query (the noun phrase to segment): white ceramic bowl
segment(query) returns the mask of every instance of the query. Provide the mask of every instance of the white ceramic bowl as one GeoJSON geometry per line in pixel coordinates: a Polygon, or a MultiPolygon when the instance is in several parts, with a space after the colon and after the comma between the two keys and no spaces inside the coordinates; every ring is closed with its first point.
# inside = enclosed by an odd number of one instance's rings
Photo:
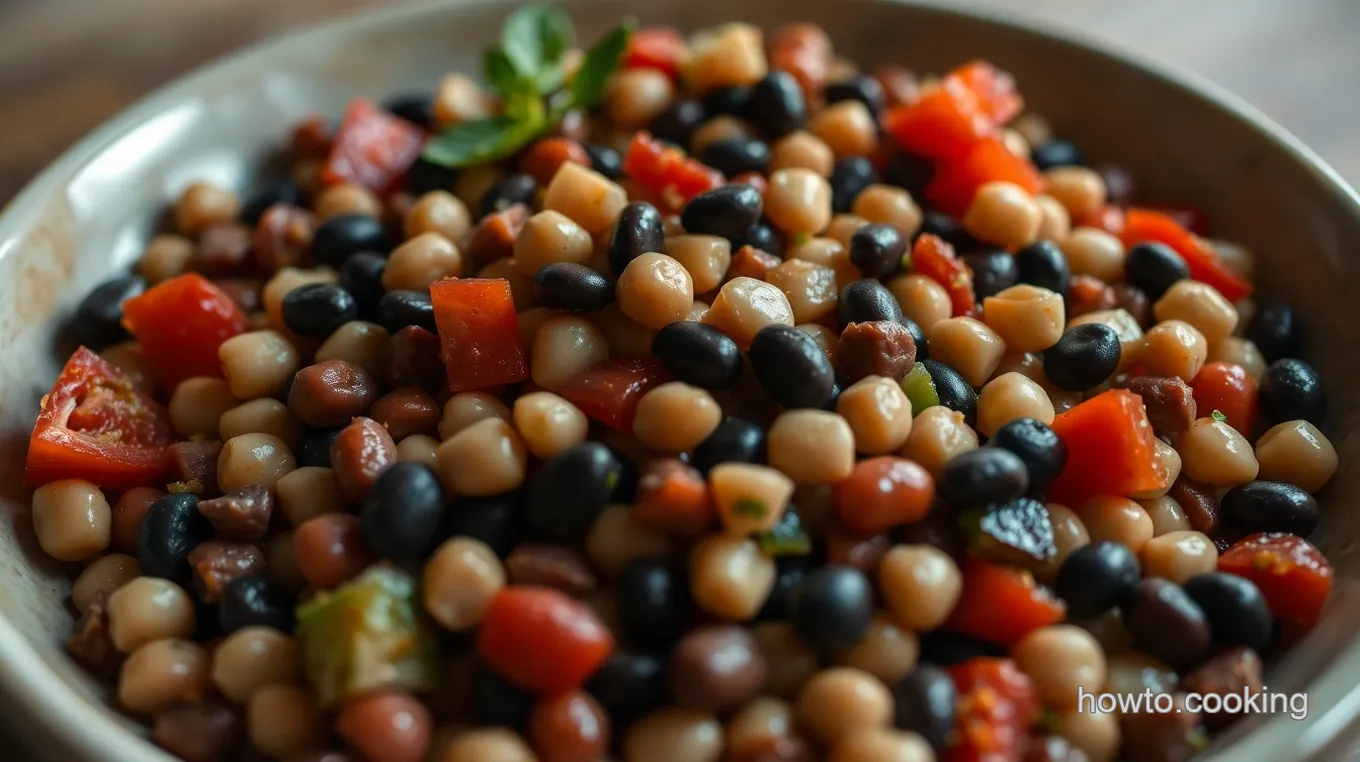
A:
{"type": "MultiPolygon", "coordinates": [[[[163,208],[192,180],[207,179],[241,188],[294,121],[316,111],[337,115],[349,97],[431,86],[448,70],[474,71],[508,8],[499,1],[468,1],[384,10],[272,41],[200,71],[137,104],[78,144],[28,186],[0,217],[0,614],[0,693],[13,705],[8,716],[55,760],[170,760],[142,738],[137,725],[105,706],[103,690],[66,657],[61,646],[71,627],[68,571],[42,554],[33,539],[22,475],[25,445],[39,402],[67,354],[59,330],[85,290],[134,261],[163,208]]],[[[738,18],[770,28],[786,20],[810,20],[824,25],[841,50],[863,63],[896,62],[935,72],[972,57],[988,57],[1016,74],[1028,102],[1095,160],[1114,160],[1132,169],[1150,198],[1196,203],[1207,212],[1217,235],[1246,244],[1259,256],[1257,280],[1264,294],[1288,299],[1300,310],[1308,328],[1308,353],[1329,387],[1332,409],[1328,428],[1343,463],[1325,497],[1326,516],[1316,538],[1338,568],[1338,586],[1324,622],[1270,672],[1271,689],[1309,692],[1310,712],[1306,722],[1280,717],[1252,717],[1214,745],[1217,759],[1331,759],[1360,708],[1360,673],[1357,517],[1350,513],[1360,487],[1360,439],[1349,432],[1360,404],[1360,386],[1348,376],[1360,366],[1360,322],[1352,318],[1360,289],[1360,200],[1317,157],[1264,117],[1222,91],[1084,42],[1020,25],[940,9],[874,0],[569,0],[563,3],[587,40],[626,14],[690,29],[738,18]]]]}

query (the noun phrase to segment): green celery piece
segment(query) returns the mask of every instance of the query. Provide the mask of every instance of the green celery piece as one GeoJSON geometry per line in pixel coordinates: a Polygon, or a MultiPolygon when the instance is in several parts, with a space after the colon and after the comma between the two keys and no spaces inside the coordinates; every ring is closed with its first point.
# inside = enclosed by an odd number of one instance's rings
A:
{"type": "Polygon", "coordinates": [[[927,369],[921,362],[916,362],[901,382],[901,387],[911,403],[913,418],[926,409],[940,404],[939,395],[927,369]]]}

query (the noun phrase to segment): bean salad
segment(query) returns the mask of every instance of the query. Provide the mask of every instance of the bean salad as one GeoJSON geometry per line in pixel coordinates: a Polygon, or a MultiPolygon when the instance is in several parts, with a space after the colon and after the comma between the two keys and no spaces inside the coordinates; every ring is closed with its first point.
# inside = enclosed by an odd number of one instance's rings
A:
{"type": "Polygon", "coordinates": [[[485,55],[482,78],[450,73],[434,92],[352,102],[338,123],[320,115],[298,124],[280,151],[290,171],[238,193],[206,181],[185,188],[135,268],[92,289],[73,315],[76,348],[39,411],[26,460],[38,544],[75,571],[70,655],[113,686],[116,707],[148,725],[152,741],[187,762],[1108,762],[1183,762],[1238,718],[1225,713],[1109,714],[1079,710],[1078,692],[1231,694],[1263,688],[1263,662],[1294,644],[1322,615],[1333,569],[1310,540],[1338,457],[1326,434],[1327,398],[1319,374],[1301,358],[1303,327],[1292,307],[1253,295],[1251,251],[1214,237],[1199,211],[1144,199],[1126,169],[1093,163],[1026,105],[1012,76],[984,60],[926,77],[894,64],[860,70],[814,24],[792,23],[767,33],[741,22],[690,34],[625,21],[584,50],[559,10],[520,8],[485,55]]]}

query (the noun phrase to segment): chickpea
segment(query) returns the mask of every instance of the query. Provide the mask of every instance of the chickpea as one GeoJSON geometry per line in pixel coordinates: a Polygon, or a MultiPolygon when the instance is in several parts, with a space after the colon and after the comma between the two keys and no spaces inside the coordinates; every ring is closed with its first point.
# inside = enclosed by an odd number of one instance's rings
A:
{"type": "Polygon", "coordinates": [[[430,762],[539,762],[539,759],[525,741],[512,730],[500,727],[490,727],[471,729],[460,733],[445,745],[441,754],[430,762]]]}
{"type": "Polygon", "coordinates": [[[1036,576],[1045,581],[1050,582],[1055,579],[1062,564],[1073,551],[1091,542],[1090,536],[1080,517],[1071,509],[1056,503],[1047,503],[1046,507],[1054,535],[1055,555],[1036,568],[1036,576]]]}
{"type": "Polygon", "coordinates": [[[471,497],[490,496],[515,489],[524,482],[526,462],[525,448],[522,440],[512,426],[501,418],[495,417],[479,421],[465,428],[440,444],[436,451],[437,471],[446,488],[456,495],[471,497]]]}
{"type": "Polygon", "coordinates": [[[152,238],[148,244],[138,265],[139,272],[150,286],[188,272],[196,255],[196,246],[193,241],[186,237],[174,234],[161,234],[152,238]]]}
{"type": "Polygon", "coordinates": [[[616,505],[607,507],[596,520],[586,538],[585,548],[593,567],[606,577],[616,578],[630,562],[640,558],[667,558],[672,550],[671,539],[663,533],[653,529],[637,519],[629,506],[616,505]]]}
{"type": "Polygon", "coordinates": [[[850,239],[854,232],[865,225],[869,224],[869,220],[857,214],[840,213],[834,215],[831,222],[823,233],[823,237],[831,240],[843,247],[848,249],[850,239]]]}
{"type": "Polygon", "coordinates": [[[831,360],[833,364],[836,362],[838,346],[838,337],[837,333],[824,325],[818,324],[803,324],[795,327],[799,330],[810,335],[831,360]]]}
{"type": "Polygon", "coordinates": [[[258,689],[275,684],[293,685],[302,678],[302,656],[296,640],[272,628],[261,626],[250,626],[229,634],[215,649],[212,660],[212,681],[221,694],[236,704],[247,704],[258,689]]]}
{"type": "Polygon", "coordinates": [[[1093,311],[1073,318],[1069,321],[1068,328],[1087,323],[1101,323],[1113,329],[1120,340],[1121,348],[1121,369],[1131,364],[1137,359],[1145,344],[1145,336],[1138,322],[1130,313],[1123,309],[1093,311]]]}
{"type": "Polygon", "coordinates": [[[1211,347],[1231,335],[1238,322],[1237,312],[1233,305],[1212,286],[1202,282],[1190,280],[1182,280],[1173,284],[1153,306],[1153,314],[1159,322],[1174,320],[1184,321],[1198,330],[1211,347]]]}
{"type": "Polygon", "coordinates": [[[1065,711],[1057,715],[1057,732],[1088,757],[1091,762],[1112,762],[1116,757],[1120,743],[1120,726],[1116,715],[1097,712],[1065,711]]]}
{"type": "Polygon", "coordinates": [[[512,416],[510,409],[496,397],[485,392],[474,391],[455,394],[445,403],[438,429],[441,440],[446,440],[473,424],[488,418],[497,418],[508,422],[512,416]]]}
{"type": "Polygon", "coordinates": [[[301,366],[299,354],[288,339],[276,331],[266,330],[241,334],[228,339],[220,345],[218,353],[222,363],[222,370],[232,393],[239,401],[274,396],[301,366]]]}
{"type": "Polygon", "coordinates": [[[962,221],[965,230],[979,239],[1013,250],[1024,247],[1036,239],[1042,216],[1040,207],[1031,195],[1020,186],[1007,182],[992,182],[984,185],[977,191],[962,221]]]}
{"type": "Polygon", "coordinates": [[[1189,479],[1214,487],[1230,487],[1257,479],[1259,466],[1250,443],[1238,432],[1226,423],[1206,416],[1195,421],[1178,436],[1176,446],[1182,461],[1182,471],[1189,479]]]}
{"type": "Polygon", "coordinates": [[[894,226],[909,239],[917,232],[920,227],[923,217],[921,210],[906,190],[892,186],[880,184],[874,184],[863,190],[855,199],[852,206],[853,213],[872,223],[888,224],[894,226]]]}
{"type": "Polygon", "coordinates": [[[486,192],[503,174],[502,170],[494,164],[467,167],[459,172],[453,188],[453,194],[470,209],[479,209],[482,199],[486,192]]]}
{"type": "Polygon", "coordinates": [[[732,462],[716,465],[709,474],[709,481],[718,513],[727,532],[733,535],[744,536],[772,530],[784,514],[794,490],[794,483],[785,475],[770,467],[753,464],[732,462]]]}
{"type": "Polygon", "coordinates": [[[947,364],[958,372],[971,386],[980,387],[991,377],[1006,351],[1006,344],[998,334],[986,324],[971,317],[956,317],[939,321],[933,325],[928,334],[931,358],[947,364]]]}
{"type": "Polygon", "coordinates": [[[788,622],[772,621],[755,625],[752,629],[752,634],[768,666],[764,689],[765,693],[785,698],[792,698],[802,686],[820,667],[820,655],[802,641],[788,622]]]}
{"type": "Polygon", "coordinates": [[[621,71],[615,74],[606,91],[604,105],[605,112],[613,124],[626,129],[638,129],[646,126],[670,104],[675,94],[671,79],[666,73],[650,68],[634,68],[621,71]]]}
{"type": "Polygon", "coordinates": [[[722,756],[724,741],[722,725],[711,714],[697,710],[669,707],[655,711],[632,726],[628,731],[624,744],[624,759],[628,762],[718,762],[722,756]]]}
{"type": "Polygon", "coordinates": [[[864,671],[848,667],[833,667],[822,671],[813,676],[803,688],[797,700],[798,715],[805,725],[825,741],[832,744],[858,731],[889,727],[892,722],[894,704],[892,695],[880,681],[864,671]]]}
{"type": "Polygon", "coordinates": [[[547,459],[584,440],[588,430],[588,421],[583,413],[572,403],[551,392],[535,392],[518,398],[514,403],[513,416],[515,426],[525,441],[527,447],[536,457],[547,459]]]}
{"type": "Polygon", "coordinates": [[[1047,383],[1042,366],[1042,355],[1036,353],[1008,351],[1002,358],[989,381],[993,381],[1008,373],[1017,373],[1043,385],[1047,383]]]}
{"type": "Polygon", "coordinates": [[[1211,238],[1208,242],[1219,260],[1231,271],[1238,276],[1251,281],[1254,275],[1254,254],[1248,249],[1240,244],[1211,238]]]}
{"type": "Polygon", "coordinates": [[[733,621],[745,621],[751,619],[762,607],[774,585],[776,571],[773,559],[761,552],[758,545],[750,539],[730,535],[716,534],[703,539],[695,546],[690,557],[690,582],[693,598],[702,610],[718,618],[733,621]]]}
{"type": "Polygon", "coordinates": [[[187,592],[171,581],[152,577],[139,577],[126,582],[110,595],[108,603],[110,636],[114,646],[124,653],[130,653],[148,642],[165,638],[190,637],[196,628],[195,604],[187,592]]]}
{"type": "Polygon", "coordinates": [[[1188,382],[1196,376],[1205,363],[1207,355],[1207,343],[1203,334],[1193,326],[1180,320],[1170,320],[1158,324],[1148,331],[1145,337],[1145,344],[1139,358],[1150,375],[1179,377],[1188,382]]]}
{"type": "Polygon", "coordinates": [[[224,413],[239,404],[240,400],[233,395],[227,382],[221,378],[195,377],[183,381],[175,388],[170,397],[169,410],[171,424],[179,435],[186,438],[198,435],[212,439],[218,438],[219,420],[224,413]]]}
{"type": "Polygon", "coordinates": [[[1164,495],[1153,498],[1137,500],[1149,515],[1153,523],[1154,537],[1159,537],[1168,533],[1189,530],[1191,526],[1187,516],[1178,502],[1169,496],[1164,495]]]}
{"type": "Polygon", "coordinates": [[[480,624],[494,597],[506,583],[505,570],[493,550],[482,541],[467,537],[455,537],[442,543],[425,564],[422,591],[425,609],[438,624],[452,631],[470,630],[480,624]]]}
{"type": "Polygon", "coordinates": [[[207,228],[217,224],[229,223],[237,219],[241,210],[241,202],[234,192],[210,183],[198,182],[186,188],[175,203],[172,212],[177,231],[184,236],[194,237],[207,228]]]}
{"type": "Polygon", "coordinates": [[[729,757],[741,759],[757,756],[773,742],[777,743],[787,738],[794,732],[795,720],[792,706],[779,698],[761,697],[753,700],[737,711],[728,722],[726,730],[726,744],[729,757]]]}
{"type": "Polygon", "coordinates": [[[1058,200],[1049,195],[1044,194],[1037,197],[1035,202],[1040,206],[1041,218],[1037,239],[1056,241],[1066,238],[1071,232],[1072,222],[1068,211],[1058,200]]]}
{"type": "Polygon", "coordinates": [[[132,556],[121,553],[113,553],[95,560],[83,570],[73,583],[71,595],[73,605],[79,613],[84,614],[95,596],[100,593],[111,594],[129,582],[140,577],[140,566],[137,559],[132,556]]]}
{"type": "Polygon", "coordinates": [[[1049,169],[1044,173],[1048,195],[1055,199],[1075,218],[1089,218],[1097,214],[1106,203],[1107,193],[1105,183],[1099,173],[1086,167],[1074,166],[1061,166],[1049,169]]]}
{"type": "Polygon", "coordinates": [[[312,208],[318,218],[323,221],[340,215],[357,214],[380,218],[383,210],[382,202],[371,190],[352,183],[342,182],[322,188],[317,195],[312,208]]]}
{"type": "Polygon", "coordinates": [[[708,391],[679,382],[670,382],[655,387],[643,395],[638,402],[633,423],[634,434],[647,446],[666,452],[687,452],[694,449],[716,429],[722,418],[722,411],[708,391]]]}
{"type": "Polygon", "coordinates": [[[1182,460],[1180,455],[1173,446],[1158,438],[1154,441],[1155,453],[1162,470],[1166,476],[1162,485],[1154,489],[1147,490],[1130,496],[1138,500],[1155,498],[1166,494],[1179,476],[1182,469],[1182,460]]]}
{"type": "Polygon", "coordinates": [[[1250,340],[1234,336],[1230,336],[1210,346],[1209,352],[1206,359],[1206,363],[1223,362],[1238,365],[1244,368],[1248,374],[1259,383],[1265,374],[1267,363],[1257,346],[1250,340]]]}
{"type": "Polygon", "coordinates": [[[985,385],[979,395],[977,404],[979,433],[989,437],[1010,421],[1023,418],[1033,418],[1050,425],[1055,417],[1052,403],[1041,385],[1016,371],[999,376],[985,385]]]}
{"type": "Polygon", "coordinates": [[[610,230],[614,222],[628,201],[627,194],[622,187],[596,172],[573,162],[566,162],[561,165],[547,187],[543,199],[543,209],[560,212],[577,223],[591,236],[598,236],[610,230]]]}
{"type": "Polygon", "coordinates": [[[397,443],[398,460],[423,463],[432,469],[436,467],[437,459],[436,450],[440,441],[433,437],[420,434],[416,434],[406,437],[397,443]]]}
{"type": "Polygon", "coordinates": [[[240,404],[225,411],[220,416],[218,429],[222,439],[230,439],[244,434],[257,433],[270,434],[282,440],[292,448],[301,445],[304,433],[304,426],[284,403],[272,398],[261,398],[240,404]]]}
{"type": "Polygon", "coordinates": [[[1044,288],[1022,284],[1010,287],[983,300],[983,320],[1004,342],[1008,350],[1014,352],[1040,352],[1053,346],[1061,337],[1066,321],[1065,307],[1061,296],[1044,288]]]}
{"type": "Polygon", "coordinates": [[[439,233],[427,232],[410,239],[395,249],[390,255],[382,276],[382,285],[387,291],[400,290],[426,291],[436,281],[446,278],[462,276],[464,267],[463,257],[457,246],[450,240],[439,233]]]}
{"type": "Polygon", "coordinates": [[[1032,631],[1011,648],[1011,654],[1020,668],[1034,680],[1037,692],[1044,704],[1060,710],[1077,708],[1080,689],[1090,693],[1101,691],[1105,683],[1107,669],[1104,651],[1101,646],[1087,631],[1072,625],[1051,625],[1032,631]]]}
{"type": "Polygon", "coordinates": [[[934,325],[952,316],[952,303],[948,292],[934,279],[918,274],[906,274],[893,277],[887,284],[901,307],[905,316],[912,320],[928,335],[934,325]]]}
{"type": "Polygon", "coordinates": [[[335,271],[325,268],[304,270],[293,267],[282,267],[265,284],[261,292],[261,299],[272,325],[280,328],[285,326],[282,313],[282,303],[285,296],[297,287],[314,283],[337,284],[338,277],[335,271]]]}
{"type": "Polygon", "coordinates": [[[835,157],[830,147],[821,138],[800,129],[774,142],[771,146],[771,158],[768,171],[773,172],[789,168],[800,168],[809,170],[823,177],[829,177],[834,167],[835,157]]]}
{"type": "Polygon", "coordinates": [[[1105,691],[1117,693],[1141,693],[1145,690],[1151,690],[1153,694],[1171,693],[1175,691],[1178,681],[1178,676],[1172,668],[1148,655],[1136,652],[1108,654],[1105,691]]]}
{"type": "Polygon", "coordinates": [[[867,376],[844,390],[838,399],[836,412],[845,419],[852,432],[856,451],[871,455],[881,455],[896,452],[905,444],[911,431],[912,413],[910,402],[897,382],[880,376],[867,376]]]}
{"type": "Polygon", "coordinates": [[[1052,141],[1055,137],[1052,129],[1046,119],[1033,112],[1024,112],[1011,123],[1011,128],[1018,132],[1032,146],[1038,146],[1052,141]]]}
{"type": "Polygon", "coordinates": [[[433,109],[436,124],[441,127],[447,127],[464,122],[477,120],[491,117],[490,98],[472,78],[460,73],[453,73],[443,77],[436,91],[433,109]]]}
{"type": "Polygon", "coordinates": [[[810,170],[801,168],[781,169],[771,174],[765,197],[765,213],[782,231],[791,236],[816,234],[827,227],[831,217],[831,189],[827,179],[810,170]]]}
{"type": "Polygon", "coordinates": [[[747,123],[733,116],[719,115],[708,120],[695,131],[690,140],[691,155],[698,155],[708,146],[721,141],[735,139],[745,139],[753,136],[753,131],[747,123]]]}
{"type": "Polygon", "coordinates": [[[740,347],[747,348],[757,332],[766,326],[773,324],[794,325],[792,307],[788,299],[780,289],[772,284],[746,277],[738,277],[724,284],[702,321],[722,331],[735,340],[740,347]]]}
{"type": "Polygon", "coordinates": [[[297,526],[312,518],[327,513],[339,513],[346,510],[346,501],[333,470],[327,467],[301,467],[283,476],[275,484],[280,507],[290,525],[297,526]]]}
{"type": "Polygon", "coordinates": [[[269,434],[246,434],[227,440],[219,455],[217,467],[218,484],[225,493],[234,492],[248,485],[261,485],[273,491],[279,479],[296,468],[296,462],[292,452],[282,440],[269,434]]]}
{"type": "Polygon", "coordinates": [[[777,266],[766,274],[766,280],[780,289],[785,295],[790,305],[795,323],[811,323],[819,320],[835,310],[838,297],[836,274],[832,269],[803,260],[789,259],[777,266]]]}
{"type": "Polygon", "coordinates": [[[531,371],[534,382],[545,389],[558,390],[574,377],[605,359],[609,356],[609,345],[603,333],[592,323],[582,316],[564,315],[547,319],[533,337],[531,371]]]}
{"type": "Polygon", "coordinates": [[[937,476],[946,462],[957,455],[978,448],[978,434],[966,424],[964,414],[940,406],[933,406],[919,413],[913,421],[912,429],[905,444],[900,452],[902,456],[917,462],[928,470],[933,476],[937,476]]]}
{"type": "Polygon", "coordinates": [[[1339,460],[1335,449],[1327,437],[1313,424],[1300,419],[1277,424],[1265,432],[1256,443],[1255,455],[1259,465],[1259,478],[1291,483],[1311,493],[1319,491],[1337,471],[1339,460]]]}
{"type": "Polygon", "coordinates": [[[892,729],[874,728],[854,732],[844,737],[833,749],[830,762],[934,762],[935,754],[927,741],[919,733],[892,729]]]}
{"type": "Polygon", "coordinates": [[[250,742],[257,749],[274,758],[285,758],[318,748],[324,743],[325,735],[322,714],[315,697],[309,689],[278,684],[263,686],[254,692],[248,704],[246,722],[250,742]]]}
{"type": "Polygon", "coordinates": [[[580,225],[562,212],[546,209],[528,218],[515,242],[512,264],[524,276],[531,277],[545,265],[561,262],[587,264],[594,255],[594,244],[590,234],[580,225]]]}
{"type": "Polygon", "coordinates": [[[842,655],[838,661],[842,665],[859,669],[875,677],[887,685],[892,685],[908,673],[915,666],[919,653],[919,642],[915,633],[902,627],[893,617],[885,612],[879,612],[875,616],[863,638],[853,648],[842,655]]]}
{"type": "Polygon", "coordinates": [[[1006,128],[1001,131],[1001,139],[1006,148],[1013,154],[1019,157],[1027,159],[1031,158],[1032,148],[1022,133],[1012,128],[1006,128]]]}
{"type": "Polygon", "coordinates": [[[130,654],[122,666],[117,687],[118,703],[126,709],[140,715],[153,716],[180,703],[194,703],[204,700],[210,687],[209,658],[203,647],[191,641],[174,638],[166,638],[145,643],[130,654]]]}
{"type": "Polygon", "coordinates": [[[467,206],[448,190],[434,190],[426,193],[416,200],[404,222],[404,233],[409,240],[426,233],[437,233],[454,242],[463,241],[471,229],[471,216],[467,206]]]}
{"type": "MultiPolygon", "coordinates": [[[[762,32],[755,26],[745,23],[734,22],[725,25],[694,44],[689,58],[683,67],[683,78],[694,91],[701,93],[725,86],[751,86],[764,77],[768,70],[762,32]]],[[[629,762],[638,762],[630,758],[629,762]]]]}
{"type": "Polygon", "coordinates": [[[1070,232],[1068,236],[1057,241],[1066,258],[1072,275],[1090,275],[1106,283],[1113,283],[1119,280],[1122,275],[1125,252],[1123,245],[1117,237],[1101,229],[1090,227],[1077,227],[1070,232]]]}
{"type": "Polygon", "coordinates": [[[33,494],[31,511],[34,530],[41,548],[49,555],[61,561],[81,561],[99,554],[110,546],[112,539],[112,511],[104,495],[96,486],[82,479],[66,479],[49,483],[37,489],[33,494]]]}
{"type": "Polygon", "coordinates": [[[795,244],[786,251],[785,259],[805,261],[829,268],[834,271],[837,288],[859,279],[861,274],[858,268],[850,261],[847,244],[829,237],[814,237],[801,244],[795,244]]]}
{"type": "Polygon", "coordinates": [[[673,322],[685,320],[693,304],[694,296],[694,283],[690,274],[680,262],[661,253],[645,253],[629,263],[620,276],[616,288],[618,303],[624,313],[640,324],[657,331],[673,322]]]}
{"type": "Polygon", "coordinates": [[[477,277],[484,278],[500,278],[506,280],[510,287],[512,298],[516,311],[522,313],[530,311],[537,306],[537,299],[533,292],[533,279],[531,275],[526,275],[518,269],[516,261],[512,258],[501,258],[487,264],[478,272],[477,277]]]}
{"type": "Polygon", "coordinates": [[[667,238],[663,248],[665,255],[680,263],[690,275],[695,293],[706,293],[720,286],[730,266],[731,260],[731,244],[724,238],[708,235],[681,235],[667,238]]]}
{"type": "Polygon", "coordinates": [[[856,100],[845,100],[825,107],[810,119],[808,129],[828,146],[838,159],[859,156],[868,156],[877,148],[878,126],[873,116],[863,102],[856,100]]]}
{"type": "Polygon", "coordinates": [[[1143,548],[1140,557],[1144,574],[1168,579],[1178,584],[1183,584],[1193,576],[1217,570],[1218,552],[1213,540],[1198,531],[1174,531],[1151,538],[1143,548]]]}
{"type": "Polygon", "coordinates": [[[380,325],[363,321],[349,321],[333,332],[315,352],[315,362],[320,363],[332,360],[341,360],[360,367],[375,379],[383,368],[382,354],[390,336],[387,330],[380,325]]]}
{"type": "Polygon", "coordinates": [[[884,602],[898,621],[911,630],[924,631],[938,628],[947,618],[959,599],[962,589],[961,573],[952,558],[941,550],[929,545],[896,545],[885,554],[878,568],[877,577],[884,602]]]}
{"type": "Polygon", "coordinates": [[[1089,500],[1078,509],[1077,513],[1087,531],[1092,542],[1108,541],[1119,542],[1127,546],[1136,553],[1140,552],[1154,534],[1152,520],[1139,504],[1126,498],[1111,496],[1101,496],[1089,500]]]}
{"type": "Polygon", "coordinates": [[[783,472],[800,485],[833,484],[849,476],[854,466],[854,436],[848,422],[838,414],[809,409],[796,409],[781,413],[770,427],[767,437],[768,461],[771,466],[783,472]]]}

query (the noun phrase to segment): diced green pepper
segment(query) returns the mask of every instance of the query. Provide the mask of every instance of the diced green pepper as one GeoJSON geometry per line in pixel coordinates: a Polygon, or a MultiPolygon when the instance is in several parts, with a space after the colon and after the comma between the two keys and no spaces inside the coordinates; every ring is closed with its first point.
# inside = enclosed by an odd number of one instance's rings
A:
{"type": "Polygon", "coordinates": [[[912,406],[913,417],[919,414],[926,409],[941,404],[937,390],[926,367],[920,362],[916,362],[901,382],[901,386],[912,406]]]}

